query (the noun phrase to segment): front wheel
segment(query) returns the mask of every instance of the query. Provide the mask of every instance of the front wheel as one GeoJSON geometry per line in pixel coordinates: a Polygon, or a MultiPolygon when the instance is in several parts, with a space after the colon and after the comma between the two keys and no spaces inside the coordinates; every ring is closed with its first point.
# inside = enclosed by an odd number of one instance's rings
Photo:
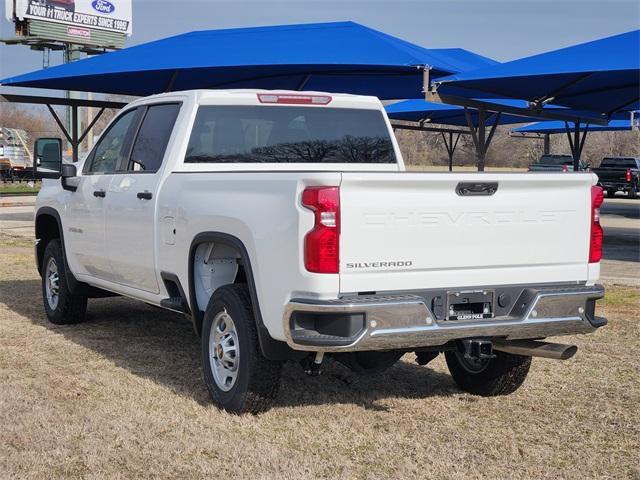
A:
{"type": "Polygon", "coordinates": [[[87,296],[74,294],[70,291],[66,280],[68,273],[65,266],[61,242],[57,239],[53,239],[47,245],[44,252],[41,269],[42,275],[42,291],[45,310],[49,321],[58,325],[79,323],[85,319],[87,304],[87,296]]]}
{"type": "Polygon", "coordinates": [[[531,357],[510,354],[494,350],[495,357],[487,360],[478,360],[465,358],[464,354],[458,351],[446,351],[445,355],[448,368],[456,384],[464,391],[481,396],[495,396],[511,394],[522,385],[530,369],[531,357]]]}
{"type": "Polygon", "coordinates": [[[234,284],[221,287],[215,291],[210,300],[205,313],[202,332],[202,363],[205,382],[213,400],[220,408],[233,413],[259,413],[269,409],[278,392],[282,367],[282,362],[267,360],[262,354],[259,343],[257,330],[247,286],[242,284],[234,284]]]}

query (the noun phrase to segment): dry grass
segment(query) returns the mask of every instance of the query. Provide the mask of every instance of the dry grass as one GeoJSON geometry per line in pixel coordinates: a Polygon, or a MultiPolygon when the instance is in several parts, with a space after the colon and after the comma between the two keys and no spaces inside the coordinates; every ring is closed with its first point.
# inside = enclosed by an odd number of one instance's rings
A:
{"type": "Polygon", "coordinates": [[[525,386],[510,397],[479,398],[459,392],[448,375],[441,357],[425,368],[415,365],[410,354],[388,372],[369,378],[357,378],[339,365],[331,364],[321,378],[307,378],[296,364],[287,365],[277,406],[264,415],[235,417],[213,408],[201,379],[197,340],[186,320],[169,313],[124,299],[93,300],[90,305],[87,324],[59,327],[46,323],[39,295],[39,282],[29,247],[0,248],[0,478],[197,478],[202,477],[267,478],[640,478],[640,367],[639,290],[613,289],[599,312],[610,317],[610,325],[595,334],[567,339],[581,347],[577,357],[564,363],[536,358],[525,386]]]}

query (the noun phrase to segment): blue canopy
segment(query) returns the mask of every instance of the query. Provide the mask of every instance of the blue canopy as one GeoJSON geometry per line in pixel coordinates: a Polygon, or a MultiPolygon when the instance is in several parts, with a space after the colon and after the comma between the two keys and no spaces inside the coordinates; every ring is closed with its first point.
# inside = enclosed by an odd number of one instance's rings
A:
{"type": "Polygon", "coordinates": [[[432,75],[440,76],[495,63],[491,60],[460,49],[432,51],[353,22],[340,22],[201,31],[192,32],[131,47],[118,51],[2,80],[1,85],[110,93],[142,96],[168,91],[202,88],[250,88],[312,90],[375,95],[382,99],[417,98],[423,96],[423,67],[430,66],[432,75]]]}
{"type": "Polygon", "coordinates": [[[513,98],[526,100],[540,105],[551,100],[555,104],[583,110],[593,111],[608,117],[611,113],[622,110],[636,110],[640,108],[640,30],[626,33],[477,70],[457,74],[435,81],[436,91],[444,101],[452,101],[451,97],[476,98],[513,98]]]}
{"type": "MultiPolygon", "coordinates": [[[[524,133],[557,134],[566,133],[566,129],[565,122],[557,121],[550,121],[546,122],[540,122],[512,129],[511,133],[524,133]]],[[[612,120],[606,125],[589,125],[587,130],[588,132],[607,131],[630,131],[632,128],[630,120],[612,120]]],[[[580,128],[583,132],[586,128],[586,124],[580,124],[580,128]]]]}
{"type": "MultiPolygon", "coordinates": [[[[464,107],[446,104],[430,102],[415,99],[413,100],[407,100],[385,106],[386,113],[391,119],[417,122],[424,121],[435,124],[458,126],[466,126],[468,125],[464,107]]],[[[499,124],[509,124],[526,123],[538,120],[535,118],[525,117],[521,116],[502,114],[499,119],[499,124]]],[[[516,107],[524,107],[525,102],[513,100],[502,100],[502,104],[507,104],[516,107]]],[[[476,109],[470,109],[471,117],[474,125],[477,126],[478,122],[478,114],[476,109]]],[[[494,113],[489,115],[485,124],[490,126],[495,123],[497,117],[494,113]]]]}

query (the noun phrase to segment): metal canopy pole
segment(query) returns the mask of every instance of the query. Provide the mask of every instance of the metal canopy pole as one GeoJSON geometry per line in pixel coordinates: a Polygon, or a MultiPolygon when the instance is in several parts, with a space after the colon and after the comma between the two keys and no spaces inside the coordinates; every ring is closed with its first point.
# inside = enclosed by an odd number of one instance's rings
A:
{"type": "Polygon", "coordinates": [[[444,142],[448,155],[448,171],[451,172],[453,165],[453,156],[459,140],[461,133],[456,134],[455,144],[453,140],[453,136],[454,132],[450,131],[448,134],[448,141],[447,139],[447,135],[445,135],[445,132],[440,132],[444,142]]]}
{"type": "Polygon", "coordinates": [[[544,147],[543,152],[545,155],[549,155],[550,153],[550,135],[549,133],[545,133],[544,136],[544,147]]]}
{"type": "Polygon", "coordinates": [[[486,130],[487,110],[483,108],[478,109],[478,126],[474,125],[472,117],[468,107],[465,106],[465,115],[472,137],[476,149],[477,167],[479,172],[483,172],[485,169],[485,164],[486,154],[492,140],[501,116],[501,112],[496,113],[495,120],[487,137],[486,130]]]}
{"type": "Polygon", "coordinates": [[[580,167],[580,161],[586,137],[588,132],[589,124],[586,124],[585,129],[582,133],[580,127],[580,121],[573,121],[573,132],[572,132],[568,122],[565,122],[565,129],[572,154],[573,164],[573,171],[579,171],[580,167]]]}
{"type": "Polygon", "coordinates": [[[452,171],[453,163],[453,157],[461,135],[472,134],[470,130],[424,126],[423,122],[420,122],[420,125],[391,124],[395,133],[395,129],[428,132],[436,132],[442,135],[448,155],[448,167],[449,171],[452,171]],[[454,142],[453,138],[454,134],[456,137],[454,142]]]}
{"type": "Polygon", "coordinates": [[[72,143],[72,160],[75,164],[78,160],[78,150],[79,146],[78,137],[78,106],[72,106],[72,140],[71,145],[72,143]]]}

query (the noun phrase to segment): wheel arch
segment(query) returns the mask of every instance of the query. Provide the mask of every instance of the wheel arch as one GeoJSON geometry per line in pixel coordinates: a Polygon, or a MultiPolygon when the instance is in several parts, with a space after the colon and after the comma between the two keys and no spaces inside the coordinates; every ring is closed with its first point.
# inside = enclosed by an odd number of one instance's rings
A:
{"type": "Polygon", "coordinates": [[[261,313],[251,261],[246,247],[240,239],[232,235],[222,232],[208,231],[199,233],[194,237],[189,248],[188,265],[188,298],[192,315],[192,322],[197,335],[201,336],[204,313],[199,307],[196,296],[194,270],[194,261],[197,247],[201,244],[211,242],[225,245],[237,251],[244,273],[249,292],[260,345],[263,355],[269,360],[284,360],[301,358],[305,353],[292,350],[286,343],[272,339],[264,323],[261,313]]]}
{"type": "Polygon", "coordinates": [[[64,236],[64,232],[60,215],[54,208],[45,206],[38,209],[35,218],[35,236],[37,240],[35,252],[37,267],[39,274],[42,275],[42,262],[47,244],[52,240],[56,238],[60,240],[64,265],[66,282],[69,292],[85,295],[91,298],[95,298],[115,296],[115,294],[90,286],[77,280],[71,271],[68,264],[64,236]]]}
{"type": "Polygon", "coordinates": [[[62,224],[59,213],[53,207],[42,207],[36,212],[35,223],[35,237],[37,240],[35,251],[38,271],[42,276],[42,261],[47,244],[53,239],[58,238],[61,243],[66,270],[68,271],[62,224]]]}

